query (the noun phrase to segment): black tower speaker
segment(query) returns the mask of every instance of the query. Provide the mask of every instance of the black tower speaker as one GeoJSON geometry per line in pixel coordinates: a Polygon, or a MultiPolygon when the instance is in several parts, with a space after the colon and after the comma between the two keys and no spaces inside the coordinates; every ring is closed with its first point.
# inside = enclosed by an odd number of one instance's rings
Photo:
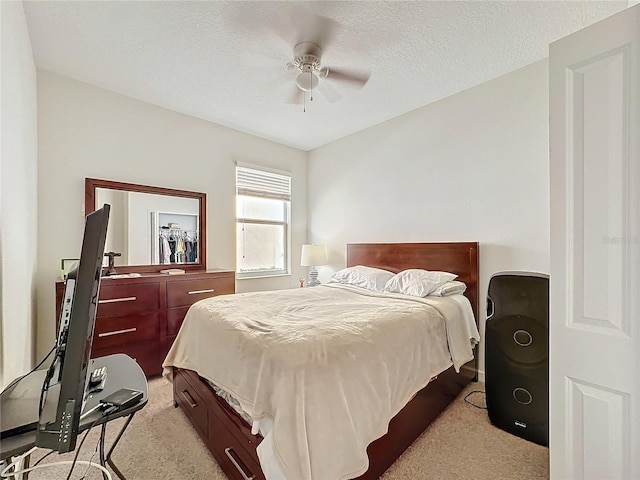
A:
{"type": "Polygon", "coordinates": [[[543,274],[523,272],[505,272],[493,275],[489,281],[487,304],[487,316],[485,336],[485,379],[487,408],[490,420],[495,426],[520,437],[548,447],[549,390],[548,386],[549,304],[549,277],[543,274]]]}

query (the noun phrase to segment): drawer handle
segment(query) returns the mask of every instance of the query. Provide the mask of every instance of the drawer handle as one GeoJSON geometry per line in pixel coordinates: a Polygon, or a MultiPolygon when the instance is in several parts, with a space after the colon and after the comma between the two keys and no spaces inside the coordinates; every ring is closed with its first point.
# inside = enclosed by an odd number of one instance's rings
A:
{"type": "Polygon", "coordinates": [[[255,479],[255,475],[247,476],[240,464],[240,461],[235,459],[233,455],[232,456],[233,449],[229,447],[227,447],[224,451],[227,456],[242,476],[244,480],[251,480],[255,479]]]}
{"type": "Polygon", "coordinates": [[[133,327],[135,328],[131,328],[113,331],[107,332],[102,333],[98,334],[98,337],[106,337],[114,335],[129,333],[136,332],[137,328],[133,327]]]}
{"type": "Polygon", "coordinates": [[[216,290],[212,288],[212,289],[197,290],[191,291],[188,292],[188,295],[200,294],[207,293],[212,293],[216,290]]]}
{"type": "Polygon", "coordinates": [[[114,303],[132,301],[136,301],[137,297],[133,296],[131,297],[126,297],[110,299],[99,300],[98,303],[101,304],[114,303]]]}
{"type": "Polygon", "coordinates": [[[199,405],[197,403],[190,394],[187,390],[183,390],[182,394],[187,400],[191,408],[195,408],[199,405]]]}

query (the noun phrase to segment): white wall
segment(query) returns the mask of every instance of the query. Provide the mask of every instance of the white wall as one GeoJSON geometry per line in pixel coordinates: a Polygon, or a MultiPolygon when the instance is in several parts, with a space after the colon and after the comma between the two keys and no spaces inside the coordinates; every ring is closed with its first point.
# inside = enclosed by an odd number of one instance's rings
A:
{"type": "Polygon", "coordinates": [[[33,366],[35,321],[35,278],[37,247],[37,169],[36,70],[23,9],[22,2],[0,2],[1,44],[1,94],[2,102],[0,134],[1,142],[0,181],[0,315],[0,388],[33,366]]]}
{"type": "MultiPolygon", "coordinates": [[[[548,103],[548,66],[545,60],[345,138],[311,152],[309,158],[309,241],[327,244],[330,266],[319,269],[321,281],[326,281],[332,272],[345,266],[346,244],[356,242],[480,241],[480,311],[481,335],[484,329],[488,280],[493,273],[508,270],[549,272],[548,103]]],[[[481,357],[480,368],[485,368],[481,357]]]]}
{"type": "MultiPolygon", "coordinates": [[[[292,251],[294,257],[306,240],[307,230],[306,218],[307,164],[304,152],[139,101],[44,71],[38,71],[39,213],[38,328],[38,352],[43,352],[54,341],[55,321],[55,295],[54,286],[61,258],[75,258],[80,250],[83,226],[84,178],[89,177],[203,192],[207,193],[207,263],[209,268],[235,269],[235,160],[292,172],[292,251]]],[[[293,261],[291,276],[237,282],[237,291],[285,288],[296,285],[298,278],[307,272],[293,261]]]]}

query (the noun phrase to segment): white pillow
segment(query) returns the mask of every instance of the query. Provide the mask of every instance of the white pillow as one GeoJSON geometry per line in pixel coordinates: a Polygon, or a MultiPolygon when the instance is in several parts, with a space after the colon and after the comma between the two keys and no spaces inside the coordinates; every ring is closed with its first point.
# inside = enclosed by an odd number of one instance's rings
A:
{"type": "Polygon", "coordinates": [[[455,281],[449,281],[433,290],[427,295],[432,296],[447,296],[457,294],[463,294],[466,290],[466,284],[462,282],[453,280],[455,281]]]}
{"type": "Polygon", "coordinates": [[[400,293],[413,296],[424,297],[437,288],[447,282],[455,279],[457,275],[448,272],[434,271],[430,271],[419,269],[407,269],[397,274],[390,279],[385,286],[383,290],[393,293],[400,293]]]}
{"type": "Polygon", "coordinates": [[[358,265],[340,270],[332,275],[332,281],[345,284],[356,286],[374,291],[382,292],[386,284],[394,275],[394,273],[386,270],[370,267],[358,265]]]}

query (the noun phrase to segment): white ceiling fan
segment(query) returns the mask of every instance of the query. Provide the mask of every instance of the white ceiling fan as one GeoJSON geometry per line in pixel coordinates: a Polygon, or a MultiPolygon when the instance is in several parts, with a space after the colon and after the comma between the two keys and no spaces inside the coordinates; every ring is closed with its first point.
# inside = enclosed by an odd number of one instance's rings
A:
{"type": "MultiPolygon", "coordinates": [[[[328,51],[332,52],[338,42],[353,46],[354,37],[346,35],[340,23],[335,19],[310,11],[306,2],[284,2],[287,6],[275,17],[262,10],[258,10],[248,13],[244,10],[237,20],[254,34],[258,31],[277,41],[277,51],[281,46],[289,49],[293,45],[293,52],[276,55],[280,62],[283,56],[291,58],[285,65],[284,73],[288,73],[294,80],[291,85],[288,103],[303,104],[308,100],[312,100],[317,90],[330,104],[341,100],[344,88],[361,88],[369,81],[371,71],[351,63],[346,67],[328,66],[323,64],[323,55],[328,51]]],[[[267,65],[271,71],[274,59],[272,42],[268,40],[261,47],[265,53],[249,52],[248,62],[252,65],[267,65]]],[[[275,82],[279,87],[286,86],[287,81],[279,75],[275,82]]]]}
{"type": "Polygon", "coordinates": [[[350,85],[357,88],[362,88],[369,79],[371,73],[367,70],[348,68],[322,66],[322,48],[315,42],[300,42],[293,48],[293,61],[286,64],[287,71],[296,72],[296,89],[291,103],[303,103],[306,99],[305,95],[309,92],[309,99],[313,101],[313,93],[317,88],[330,103],[340,100],[340,94],[326,83],[329,82],[336,82],[350,85]]]}

